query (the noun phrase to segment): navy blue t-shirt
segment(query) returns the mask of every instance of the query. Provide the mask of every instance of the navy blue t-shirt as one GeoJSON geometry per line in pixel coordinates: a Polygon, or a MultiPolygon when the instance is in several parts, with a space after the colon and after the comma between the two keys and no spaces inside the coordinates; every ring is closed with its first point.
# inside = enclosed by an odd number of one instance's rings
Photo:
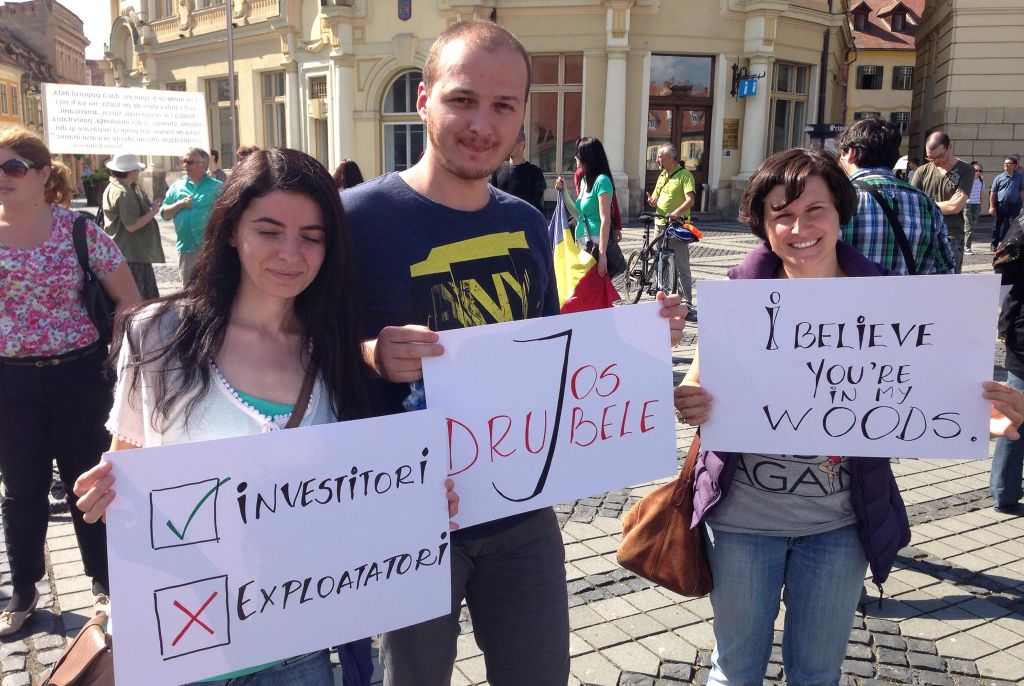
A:
{"type": "MultiPolygon", "coordinates": [[[[345,190],[341,196],[352,237],[365,338],[375,338],[383,327],[418,323],[438,331],[559,314],[559,304],[546,223],[542,215],[528,203],[490,186],[491,201],[478,211],[461,211],[436,203],[412,189],[396,172],[345,190]]],[[[521,515],[466,529],[460,535],[480,535],[513,524],[521,515]]],[[[406,384],[388,384],[390,400],[399,400],[410,392],[406,384]]]]}

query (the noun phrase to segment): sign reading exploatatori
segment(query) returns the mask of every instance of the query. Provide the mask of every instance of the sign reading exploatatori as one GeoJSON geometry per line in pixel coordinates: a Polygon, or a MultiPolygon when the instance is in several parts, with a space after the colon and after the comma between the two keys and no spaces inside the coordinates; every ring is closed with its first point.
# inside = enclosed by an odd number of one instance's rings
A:
{"type": "Polygon", "coordinates": [[[209,133],[205,110],[205,99],[201,93],[128,88],[44,83],[43,88],[44,137],[52,153],[107,154],[123,151],[143,155],[179,156],[191,146],[209,150],[209,133]]]}

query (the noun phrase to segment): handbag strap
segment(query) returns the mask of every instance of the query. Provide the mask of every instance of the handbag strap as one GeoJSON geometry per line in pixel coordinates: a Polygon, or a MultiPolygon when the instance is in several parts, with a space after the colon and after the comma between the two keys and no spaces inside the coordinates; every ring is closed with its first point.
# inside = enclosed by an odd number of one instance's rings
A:
{"type": "Polygon", "coordinates": [[[892,228],[898,245],[904,258],[909,275],[917,275],[917,266],[908,240],[898,216],[893,207],[889,205],[878,190],[872,185],[861,179],[853,180],[854,186],[861,190],[868,192],[881,208],[892,228]]]}
{"type": "Polygon", "coordinates": [[[85,230],[85,225],[89,218],[84,215],[80,214],[74,220],[72,233],[73,243],[77,259],[81,268],[85,274],[93,280],[98,281],[96,276],[89,264],[89,256],[85,230]]]}
{"type": "Polygon", "coordinates": [[[316,369],[311,363],[306,371],[300,391],[292,412],[284,428],[286,429],[295,428],[301,423],[308,405],[316,378],[316,369]]]}

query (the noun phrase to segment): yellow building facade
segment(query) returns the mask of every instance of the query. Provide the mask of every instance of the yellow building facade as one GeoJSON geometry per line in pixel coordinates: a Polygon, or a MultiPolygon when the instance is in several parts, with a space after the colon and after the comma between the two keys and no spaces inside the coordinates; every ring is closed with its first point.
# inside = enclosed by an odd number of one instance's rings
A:
{"type": "Polygon", "coordinates": [[[900,128],[904,135],[901,151],[905,154],[909,148],[909,136],[916,55],[916,33],[922,19],[926,0],[854,0],[850,13],[850,24],[855,40],[850,54],[847,81],[846,121],[848,125],[861,118],[877,116],[889,121],[900,128]]]}
{"type": "Polygon", "coordinates": [[[925,18],[919,31],[916,69],[920,76],[915,82],[911,138],[911,153],[922,154],[926,133],[938,129],[946,131],[953,141],[955,154],[962,159],[980,161],[989,176],[1001,169],[1002,160],[1009,154],[1024,154],[1024,52],[1020,49],[1024,28],[1024,13],[1018,0],[929,0],[925,18]]]}
{"type": "MultiPolygon", "coordinates": [[[[526,114],[527,155],[551,176],[572,171],[575,139],[582,135],[601,137],[608,153],[622,206],[635,215],[656,176],[655,149],[664,142],[675,143],[698,180],[703,208],[733,212],[749,176],[771,152],[808,143],[804,130],[808,124],[842,122],[843,66],[852,39],[843,1],[805,0],[799,4],[781,0],[475,0],[232,0],[233,52],[237,82],[238,140],[231,128],[224,0],[111,0],[112,27],[105,62],[109,85],[194,91],[206,94],[212,146],[220,151],[223,165],[230,168],[237,145],[286,145],[308,151],[332,170],[342,159],[355,159],[367,177],[411,166],[423,148],[425,132],[415,110],[415,94],[427,48],[446,26],[461,19],[495,20],[519,36],[531,55],[534,79],[526,114]],[[740,98],[733,94],[733,73],[741,70],[758,77],[756,94],[740,98]],[[823,74],[821,59],[826,32],[829,40],[829,62],[823,74]]],[[[155,169],[177,173],[172,160],[154,160],[155,169]]]]}
{"type": "Polygon", "coordinates": [[[0,62],[0,126],[19,125],[24,125],[21,85],[24,71],[16,66],[0,62]]]}

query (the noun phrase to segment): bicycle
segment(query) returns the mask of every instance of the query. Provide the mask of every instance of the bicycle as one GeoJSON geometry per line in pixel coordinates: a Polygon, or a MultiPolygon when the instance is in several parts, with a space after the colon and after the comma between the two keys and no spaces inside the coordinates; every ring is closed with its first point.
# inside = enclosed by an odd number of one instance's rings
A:
{"type": "Polygon", "coordinates": [[[694,242],[699,239],[686,226],[683,220],[652,212],[643,212],[638,216],[644,223],[644,236],[641,248],[630,252],[627,258],[627,267],[622,277],[623,281],[624,300],[637,304],[645,291],[650,295],[655,295],[660,290],[669,293],[677,293],[676,272],[672,250],[667,239],[670,235],[686,242],[694,242]],[[655,238],[651,240],[651,231],[657,219],[667,220],[655,238]],[[672,262],[671,268],[669,264],[670,258],[672,262]]]}

